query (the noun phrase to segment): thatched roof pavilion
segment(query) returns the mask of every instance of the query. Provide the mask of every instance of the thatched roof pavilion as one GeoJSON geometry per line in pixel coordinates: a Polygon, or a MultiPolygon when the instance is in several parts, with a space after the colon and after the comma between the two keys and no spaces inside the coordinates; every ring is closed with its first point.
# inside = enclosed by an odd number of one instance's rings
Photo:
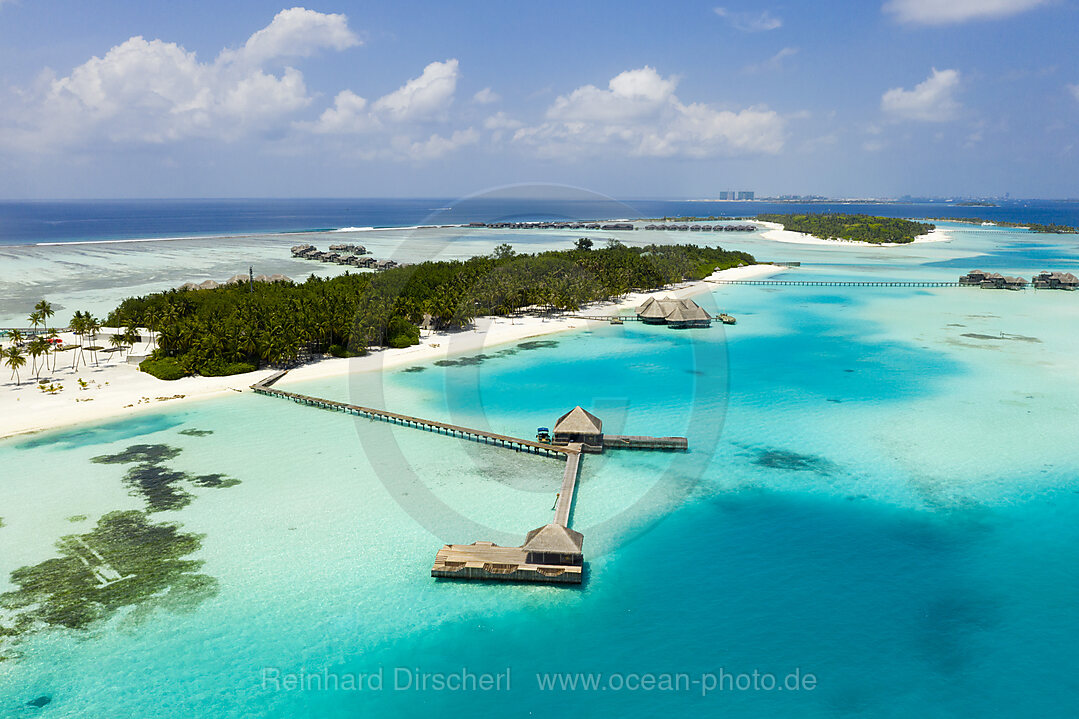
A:
{"type": "Polygon", "coordinates": [[[522,547],[527,553],[526,562],[530,564],[565,565],[578,566],[583,565],[583,534],[556,523],[552,523],[530,531],[522,547]]]}
{"type": "Polygon", "coordinates": [[[711,319],[707,312],[691,299],[681,299],[665,298],[660,300],[650,297],[637,310],[637,317],[646,324],[666,324],[675,328],[698,327],[706,327],[710,325],[711,319]]]}
{"type": "Polygon", "coordinates": [[[603,446],[602,420],[585,410],[580,405],[575,408],[560,417],[556,422],[554,428],[554,441],[558,443],[578,442],[595,446],[603,446]]]}
{"type": "Polygon", "coordinates": [[[637,315],[643,322],[653,324],[662,324],[666,322],[666,317],[667,313],[661,304],[653,297],[649,297],[641,306],[637,308],[637,315]]]}

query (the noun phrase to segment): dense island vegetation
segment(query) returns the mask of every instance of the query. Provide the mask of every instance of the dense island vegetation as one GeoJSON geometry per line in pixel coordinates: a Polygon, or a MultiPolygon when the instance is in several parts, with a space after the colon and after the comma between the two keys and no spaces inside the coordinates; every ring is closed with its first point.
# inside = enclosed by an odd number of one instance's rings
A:
{"type": "Polygon", "coordinates": [[[757,219],[780,224],[787,230],[810,234],[819,238],[866,242],[875,244],[890,243],[911,243],[917,236],[925,234],[934,229],[935,225],[902,219],[856,214],[758,214],[757,219]]]}
{"type": "Polygon", "coordinates": [[[588,243],[580,243],[576,249],[517,255],[509,245],[500,245],[493,254],[462,261],[430,261],[374,273],[347,274],[326,280],[313,276],[302,283],[283,282],[230,285],[208,290],[173,290],[125,300],[106,319],[107,326],[142,326],[158,333],[158,348],[141,367],[156,376],[171,379],[190,374],[221,375],[249,371],[261,365],[294,362],[310,354],[357,355],[374,346],[404,347],[418,342],[421,322],[435,329],[464,327],[476,316],[511,314],[529,306],[574,312],[587,302],[611,299],[637,289],[654,289],[679,281],[703,278],[715,270],[755,262],[748,253],[692,245],[629,247],[611,241],[604,249],[587,249],[588,243]]]}
{"type": "Polygon", "coordinates": [[[1017,222],[987,219],[983,218],[934,218],[943,221],[981,225],[988,222],[993,225],[1002,227],[1025,228],[1033,232],[1055,234],[1079,234],[1079,228],[1067,225],[1054,223],[1044,224],[1029,222],[1017,222]]]}

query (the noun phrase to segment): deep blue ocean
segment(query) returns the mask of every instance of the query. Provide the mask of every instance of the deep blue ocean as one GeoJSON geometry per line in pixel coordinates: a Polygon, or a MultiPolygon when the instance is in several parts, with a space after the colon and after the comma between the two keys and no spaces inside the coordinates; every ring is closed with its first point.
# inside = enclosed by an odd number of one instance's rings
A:
{"type": "Polygon", "coordinates": [[[579,198],[529,199],[478,196],[461,199],[278,199],[15,201],[0,202],[0,246],[30,243],[228,235],[313,231],[354,227],[392,227],[422,224],[453,224],[492,220],[605,219],[616,217],[706,216],[746,216],[769,212],[845,212],[900,217],[975,217],[991,220],[1079,225],[1079,201],[1030,200],[1001,202],[997,207],[958,206],[943,202],[869,204],[791,203],[648,200],[615,201],[582,191],[579,198]]]}

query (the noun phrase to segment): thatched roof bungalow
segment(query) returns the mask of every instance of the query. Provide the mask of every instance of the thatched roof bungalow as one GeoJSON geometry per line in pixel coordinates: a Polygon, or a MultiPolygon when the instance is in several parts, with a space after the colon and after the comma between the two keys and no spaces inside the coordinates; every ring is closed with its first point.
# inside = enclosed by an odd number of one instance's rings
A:
{"type": "Polygon", "coordinates": [[[526,563],[533,564],[572,566],[583,566],[583,534],[556,523],[552,523],[530,531],[522,547],[527,552],[526,563]]]}
{"type": "Polygon", "coordinates": [[[1036,289],[1053,289],[1074,290],[1079,289],[1079,279],[1074,274],[1066,272],[1051,271],[1044,271],[1034,276],[1032,283],[1036,289]]]}
{"type": "Polygon", "coordinates": [[[559,443],[579,443],[602,447],[603,443],[602,420],[585,410],[580,405],[560,417],[556,422],[554,428],[554,442],[559,443]]]}
{"type": "Polygon", "coordinates": [[[665,324],[674,328],[708,327],[711,323],[711,316],[692,299],[679,299],[667,298],[660,300],[650,297],[637,309],[637,317],[646,324],[665,324]]]}

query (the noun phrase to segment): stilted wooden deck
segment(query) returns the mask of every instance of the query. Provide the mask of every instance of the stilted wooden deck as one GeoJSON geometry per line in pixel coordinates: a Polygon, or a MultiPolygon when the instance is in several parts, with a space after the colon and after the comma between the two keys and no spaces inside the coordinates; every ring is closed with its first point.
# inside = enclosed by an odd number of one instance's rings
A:
{"type": "Polygon", "coordinates": [[[553,565],[529,563],[527,551],[521,547],[503,547],[490,542],[480,541],[469,545],[446,545],[438,551],[431,572],[432,577],[446,579],[545,583],[560,584],[582,584],[584,565],[553,565]]]}

